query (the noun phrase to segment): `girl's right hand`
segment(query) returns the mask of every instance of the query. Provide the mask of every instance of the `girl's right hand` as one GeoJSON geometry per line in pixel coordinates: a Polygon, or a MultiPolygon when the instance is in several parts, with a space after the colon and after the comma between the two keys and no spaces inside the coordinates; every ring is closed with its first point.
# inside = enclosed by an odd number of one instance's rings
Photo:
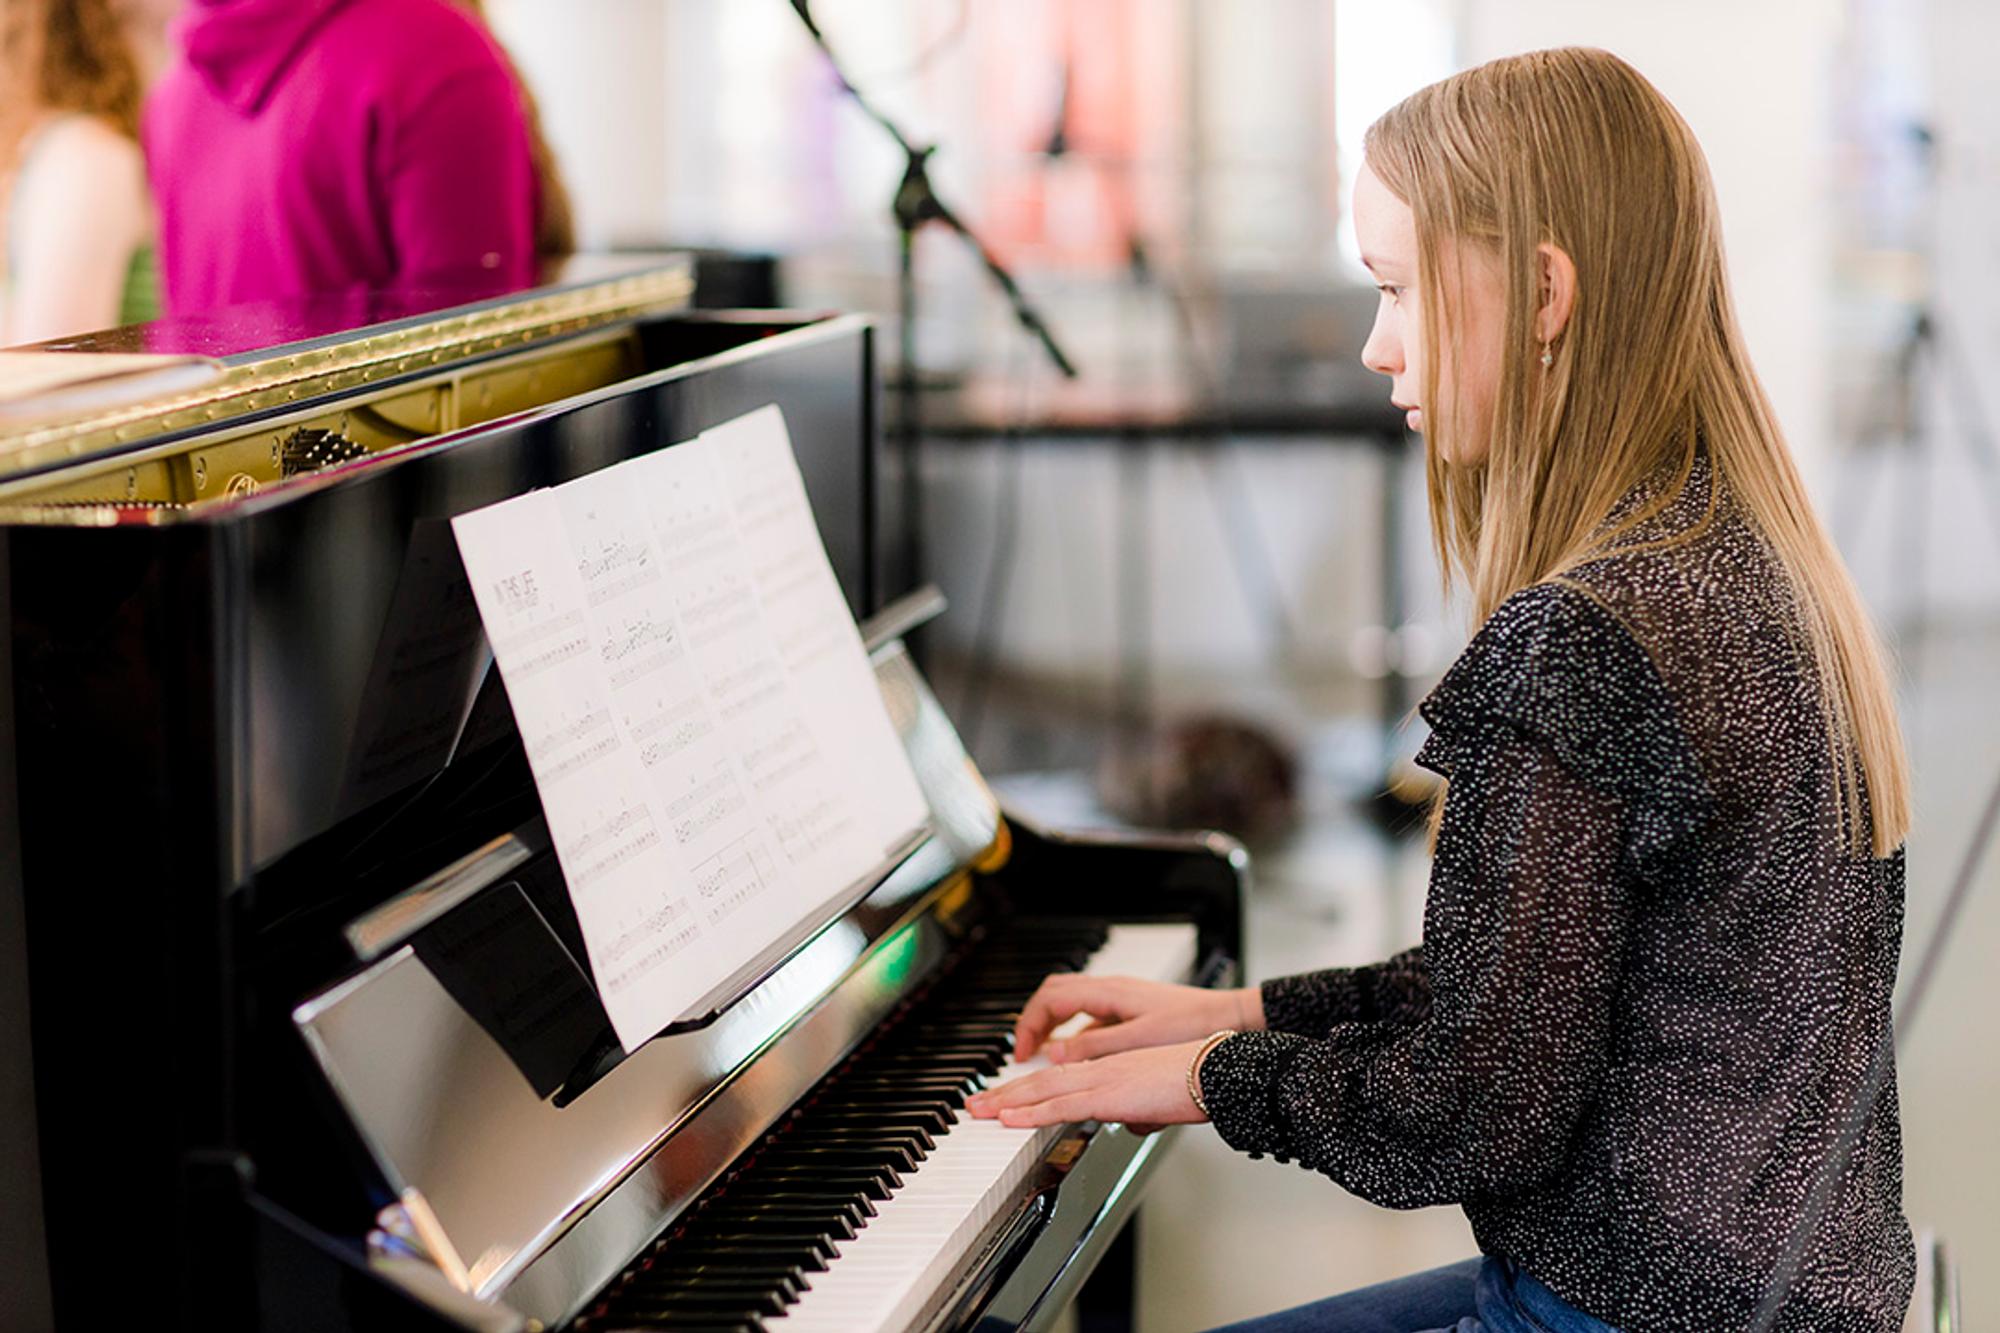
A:
{"type": "Polygon", "coordinates": [[[1057,973],[1047,978],[1030,998],[1014,1029],[1014,1059],[1022,1062],[1042,1049],[1052,1063],[1063,1064],[1133,1049],[1191,1041],[1225,1028],[1254,1031],[1265,1026],[1259,987],[1218,990],[1124,977],[1089,976],[1077,973],[1057,973]],[[1049,1033],[1078,1013],[1088,1014],[1095,1022],[1072,1037],[1048,1042],[1049,1033]]]}

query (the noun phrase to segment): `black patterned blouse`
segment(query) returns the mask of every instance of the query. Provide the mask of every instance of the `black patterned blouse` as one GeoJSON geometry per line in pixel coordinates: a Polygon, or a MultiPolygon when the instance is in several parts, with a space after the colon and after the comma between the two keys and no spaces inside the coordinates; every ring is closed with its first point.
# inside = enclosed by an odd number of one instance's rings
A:
{"type": "Polygon", "coordinates": [[[1386,1207],[1463,1204],[1482,1250],[1515,1260],[1572,1305],[1630,1332],[1745,1329],[1851,1111],[1864,1110],[1866,1128],[1831,1192],[1776,1323],[1783,1330],[1895,1330],[1913,1288],[1914,1248],[1901,1208],[1900,1138],[1894,1079],[1863,1109],[1870,1064],[1888,1031],[1903,912],[1903,860],[1851,853],[1840,829],[1834,771],[1813,677],[1802,664],[1790,602],[1769,550],[1712,479],[1704,456],[1669,502],[1593,563],[1513,596],[1492,616],[1421,708],[1433,731],[1418,760],[1450,779],[1419,948],[1377,965],[1274,980],[1262,987],[1269,1030],[1228,1038],[1205,1060],[1200,1081],[1213,1123],[1232,1147],[1295,1161],[1386,1207]]]}

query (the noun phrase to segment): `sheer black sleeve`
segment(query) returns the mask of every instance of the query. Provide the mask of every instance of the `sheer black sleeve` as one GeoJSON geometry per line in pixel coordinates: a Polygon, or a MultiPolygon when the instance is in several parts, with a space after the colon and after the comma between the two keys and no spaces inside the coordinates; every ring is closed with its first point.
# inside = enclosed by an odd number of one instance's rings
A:
{"type": "Polygon", "coordinates": [[[1390,1013],[1334,1022],[1326,1031],[1276,1030],[1233,1037],[1211,1052],[1202,1070],[1203,1095],[1220,1135],[1236,1148],[1295,1159],[1380,1205],[1410,1208],[1525,1188],[1556,1168],[1605,1077],[1641,859],[1673,855],[1703,820],[1703,785],[1649,659],[1609,615],[1581,594],[1543,584],[1503,606],[1428,702],[1434,732],[1422,758],[1451,777],[1426,911],[1424,961],[1429,1007],[1411,1022],[1390,1013]]]}
{"type": "Polygon", "coordinates": [[[1430,1012],[1429,981],[1420,944],[1379,963],[1359,967],[1330,969],[1266,980],[1260,988],[1267,1030],[1324,1038],[1335,1024],[1357,1022],[1409,1023],[1419,1021],[1430,1012]]]}

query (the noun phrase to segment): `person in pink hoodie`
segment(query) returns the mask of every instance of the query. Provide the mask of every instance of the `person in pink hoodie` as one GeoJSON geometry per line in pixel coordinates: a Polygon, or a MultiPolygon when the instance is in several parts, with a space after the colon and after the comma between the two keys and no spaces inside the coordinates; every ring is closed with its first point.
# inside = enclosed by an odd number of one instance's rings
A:
{"type": "Polygon", "coordinates": [[[148,100],[142,132],[157,206],[165,306],[170,315],[196,314],[231,304],[358,292],[492,294],[534,282],[539,191],[525,97],[511,66],[483,23],[451,0],[195,0],[178,28],[182,53],[148,100]]]}

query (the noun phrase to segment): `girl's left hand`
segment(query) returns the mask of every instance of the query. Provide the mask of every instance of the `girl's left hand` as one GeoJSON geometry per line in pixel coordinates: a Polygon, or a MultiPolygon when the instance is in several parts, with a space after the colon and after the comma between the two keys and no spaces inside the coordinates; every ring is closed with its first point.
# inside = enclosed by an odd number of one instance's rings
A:
{"type": "Polygon", "coordinates": [[[1122,1124],[1141,1133],[1170,1124],[1202,1122],[1206,1117],[1194,1105],[1187,1086],[1188,1065],[1203,1043],[1197,1041],[1128,1051],[1089,1060],[1051,1066],[968,1098],[967,1109],[976,1118],[996,1118],[1011,1127],[1034,1127],[1092,1120],[1122,1124]]]}

